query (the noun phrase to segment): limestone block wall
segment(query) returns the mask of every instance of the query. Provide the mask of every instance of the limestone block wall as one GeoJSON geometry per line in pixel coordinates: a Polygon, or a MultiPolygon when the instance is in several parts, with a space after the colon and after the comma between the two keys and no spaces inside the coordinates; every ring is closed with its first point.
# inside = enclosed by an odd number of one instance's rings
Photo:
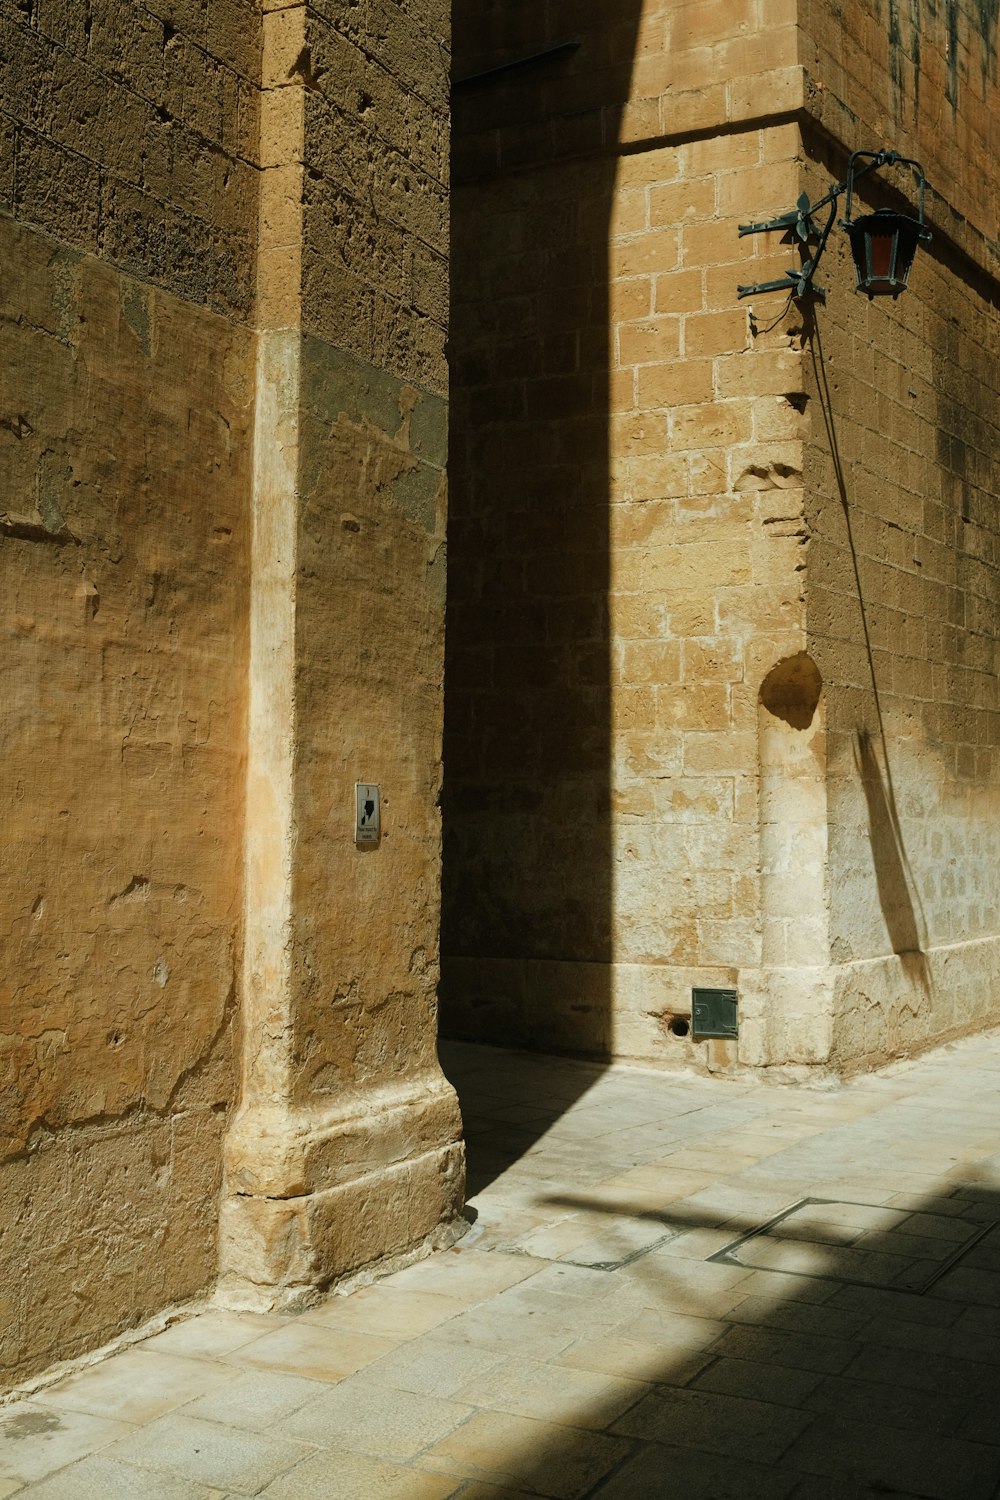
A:
{"type": "Polygon", "coordinates": [[[230,315],[247,315],[253,303],[253,252],[256,222],[259,29],[250,0],[223,0],[204,7],[186,0],[140,5],[129,0],[53,0],[49,4],[6,5],[0,15],[0,197],[6,213],[149,283],[169,288],[182,298],[230,315]]]}
{"type": "MultiPolygon", "coordinates": [[[[692,985],[731,986],[761,965],[758,689],[769,669],[804,648],[802,442],[804,434],[801,327],[738,303],[737,282],[773,276],[788,260],[780,246],[738,240],[737,227],[766,201],[793,202],[799,191],[801,144],[797,120],[775,117],[801,94],[795,35],[770,8],[652,6],[630,10],[616,28],[586,30],[577,52],[471,82],[456,98],[453,260],[453,419],[449,665],[446,690],[445,1023],[466,1036],[506,1037],[577,1050],[685,1062],[705,1057],[669,1028],[689,1011],[692,985]]],[[[559,41],[554,22],[532,35],[480,21],[467,16],[459,78],[559,41]]],[[[711,1065],[728,1065],[727,1048],[710,1047],[711,1065]]]]}
{"type": "Polygon", "coordinates": [[[954,234],[962,234],[961,219],[981,238],[996,221],[1000,189],[995,168],[995,130],[998,20],[1000,15],[996,0],[947,0],[941,5],[925,0],[880,11],[856,0],[837,8],[822,0],[803,0],[799,13],[799,59],[806,75],[810,115],[831,135],[846,144],[853,130],[907,144],[906,154],[919,156],[937,195],[938,206],[954,234]]]}
{"type": "MultiPolygon", "coordinates": [[[[895,30],[852,16],[835,70],[829,65],[830,23],[822,7],[809,8],[804,57],[829,81],[817,132],[808,136],[811,185],[841,170],[845,112],[858,116],[850,139],[878,137],[922,161],[929,177],[933,242],[917,259],[908,293],[894,305],[839,294],[817,318],[816,359],[810,362],[809,524],[815,538],[809,595],[809,646],[824,677],[829,735],[830,918],[834,975],[830,1056],[846,1065],[871,1062],[995,1022],[999,913],[996,816],[998,563],[997,536],[997,260],[991,244],[998,184],[989,153],[997,116],[995,9],[955,5],[938,12],[915,5],[895,30]],[[833,464],[823,410],[834,423],[840,471],[833,464]]],[[[840,246],[826,280],[843,287],[851,275],[840,246]]],[[[908,189],[906,178],[888,175],[883,189],[908,189]]]]}
{"type": "Polygon", "coordinates": [[[992,1019],[995,913],[992,765],[996,580],[993,570],[995,253],[988,243],[995,201],[995,19],[991,6],[838,7],[814,0],[801,5],[642,6],[595,30],[559,10],[526,19],[472,6],[456,29],[458,64],[454,198],[452,526],[446,742],[445,1022],[459,1033],[653,1060],[797,1067],[866,1065],[992,1019]],[[886,144],[922,159],[931,180],[935,247],[899,306],[870,308],[853,294],[845,241],[835,233],[820,279],[832,295],[816,318],[770,294],[739,301],[736,286],[782,274],[797,256],[774,235],[739,240],[738,223],[770,216],[843,176],[849,151],[886,144]],[[696,984],[739,989],[740,1045],[693,1046],[676,1035],[696,984]]]}
{"type": "Polygon", "coordinates": [[[169,1304],[207,1290],[215,1277],[222,1136],[236,1087],[233,1051],[238,977],[253,344],[245,318],[253,302],[255,27],[250,7],[145,7],[69,4],[6,9],[0,19],[0,560],[4,645],[0,667],[0,768],[6,824],[0,903],[6,940],[0,999],[0,1385],[98,1345],[169,1304]]]}

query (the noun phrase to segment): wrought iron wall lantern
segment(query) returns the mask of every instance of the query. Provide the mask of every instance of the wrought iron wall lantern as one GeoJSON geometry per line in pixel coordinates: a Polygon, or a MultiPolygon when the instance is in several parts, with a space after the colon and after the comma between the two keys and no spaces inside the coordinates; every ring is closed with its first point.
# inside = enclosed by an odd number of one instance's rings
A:
{"type": "Polygon", "coordinates": [[[794,209],[771,220],[738,226],[740,236],[784,230],[788,237],[804,246],[815,243],[814,253],[780,279],[738,287],[739,298],[780,289],[797,298],[809,293],[824,302],[826,293],[812,281],[837,216],[837,201],[846,192],[845,217],[840,221],[849,238],[855,267],[856,289],[871,298],[887,295],[897,298],[905,290],[918,243],[931,239],[924,212],[926,180],[919,162],[884,149],[877,152],[857,151],[850,156],[846,181],[834,184],[826,195],[812,204],[804,193],[794,209]],[[918,184],[918,214],[916,218],[884,208],[852,220],[851,207],[856,181],[870,172],[886,166],[912,167],[918,184]],[[814,216],[825,207],[830,207],[826,222],[819,228],[814,216]]]}

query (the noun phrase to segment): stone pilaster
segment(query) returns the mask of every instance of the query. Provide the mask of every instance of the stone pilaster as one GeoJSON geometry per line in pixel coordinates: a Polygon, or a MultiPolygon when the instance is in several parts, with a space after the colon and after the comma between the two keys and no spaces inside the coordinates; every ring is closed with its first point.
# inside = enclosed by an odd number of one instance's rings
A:
{"type": "MultiPolygon", "coordinates": [[[[435,1060],[443,627],[445,385],[407,367],[408,347],[375,335],[373,310],[386,305],[385,266],[399,263],[401,206],[384,194],[365,227],[371,247],[366,276],[347,272],[328,213],[341,188],[329,181],[331,133],[352,129],[318,81],[342,76],[319,60],[333,47],[343,67],[354,53],[341,30],[296,7],[265,16],[255,438],[243,984],[243,1102],[228,1138],[221,1226],[221,1297],[233,1306],[294,1305],[323,1284],[391,1256],[446,1242],[459,1230],[465,1162],[457,1100],[435,1060]],[[381,842],[366,849],[354,845],[354,782],[378,782],[383,797],[381,842]]],[[[340,195],[342,229],[357,230],[349,203],[340,195]]]]}

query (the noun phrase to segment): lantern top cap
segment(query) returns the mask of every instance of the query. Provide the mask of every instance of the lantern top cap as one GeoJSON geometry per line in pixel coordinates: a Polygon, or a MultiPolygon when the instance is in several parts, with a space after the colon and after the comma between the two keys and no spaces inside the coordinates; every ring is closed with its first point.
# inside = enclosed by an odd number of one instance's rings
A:
{"type": "Polygon", "coordinates": [[[891,209],[881,208],[863,217],[865,222],[877,217],[914,222],[919,226],[921,239],[930,239],[930,233],[926,228],[925,205],[926,180],[921,164],[914,159],[906,158],[897,152],[884,149],[877,152],[859,150],[850,155],[845,183],[846,196],[842,226],[849,231],[852,225],[851,208],[856,179],[870,171],[885,166],[900,166],[912,168],[917,180],[918,193],[917,216],[915,220],[910,216],[891,209]],[[859,168],[857,164],[863,161],[869,163],[859,168]]]}

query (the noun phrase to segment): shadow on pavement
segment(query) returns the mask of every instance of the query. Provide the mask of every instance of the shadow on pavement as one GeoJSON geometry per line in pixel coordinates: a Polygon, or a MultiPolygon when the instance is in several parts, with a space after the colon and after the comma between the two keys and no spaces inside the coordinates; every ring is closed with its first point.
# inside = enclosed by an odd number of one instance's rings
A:
{"type": "MultiPolygon", "coordinates": [[[[555,1099],[548,1103],[556,1139],[537,1151],[540,1176],[516,1162],[516,1134],[469,1135],[470,1174],[508,1194],[469,1248],[525,1257],[525,1280],[492,1299],[489,1318],[471,1337],[493,1336],[502,1352],[520,1363],[516,1397],[495,1396],[509,1417],[479,1411],[451,1439],[487,1487],[466,1492],[481,1497],[550,1496],[565,1500],[863,1500],[996,1500],[1000,1481],[1000,1155],[962,1164],[960,1139],[987,1141],[998,1076],[988,1073],[970,1086],[966,1114],[952,1116],[941,1097],[886,1094],[885,1104],[810,1137],[794,1130],[824,1096],[735,1089],[730,1096],[733,1128],[719,1135],[719,1109],[678,1104],[672,1153],[651,1124],[650,1154],[615,1181],[558,1189],[553,1175],[572,1181],[574,1147],[555,1099]],[[698,1131],[713,1115],[715,1148],[743,1133],[759,1152],[765,1127],[775,1133],[773,1154],[744,1167],[735,1145],[727,1178],[680,1198],[700,1153],[698,1131]],[[761,1111],[769,1100],[779,1105],[766,1126],[761,1111]]],[[[601,1142],[579,1135],[580,1176],[606,1170],[601,1142]]],[[[470,1049],[498,1077],[519,1060],[470,1049]]],[[[541,1077],[526,1069],[525,1092],[541,1077]]],[[[451,1069],[463,1088],[461,1056],[451,1069]]],[[[528,1136],[544,1128],[541,1112],[528,1136]]]]}

